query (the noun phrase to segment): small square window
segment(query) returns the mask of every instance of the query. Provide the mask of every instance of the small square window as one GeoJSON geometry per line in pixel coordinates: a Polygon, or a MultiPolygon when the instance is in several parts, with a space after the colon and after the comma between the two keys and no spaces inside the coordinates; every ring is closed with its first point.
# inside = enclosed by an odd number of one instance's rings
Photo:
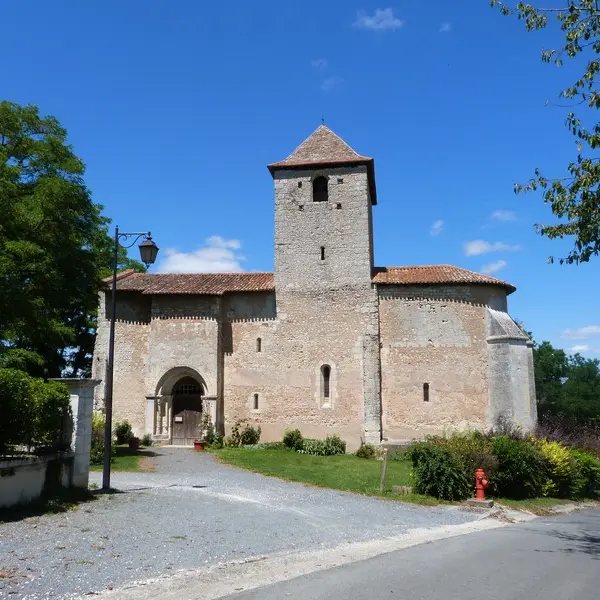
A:
{"type": "Polygon", "coordinates": [[[298,210],[302,212],[304,209],[304,205],[299,205],[298,208],[298,210]]]}
{"type": "Polygon", "coordinates": [[[342,208],[342,204],[340,203],[336,203],[336,209],[338,209],[338,210],[342,208]]]}
{"type": "Polygon", "coordinates": [[[302,188],[302,181],[298,181],[298,188],[302,188]]]}
{"type": "Polygon", "coordinates": [[[344,183],[344,179],[342,178],[338,178],[337,181],[338,184],[342,184],[344,183]]]}

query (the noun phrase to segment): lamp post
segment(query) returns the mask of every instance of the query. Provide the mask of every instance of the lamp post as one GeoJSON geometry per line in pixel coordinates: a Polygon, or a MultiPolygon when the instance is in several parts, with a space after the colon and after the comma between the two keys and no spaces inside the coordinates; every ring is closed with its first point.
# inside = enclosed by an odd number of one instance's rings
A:
{"type": "Polygon", "coordinates": [[[112,431],[112,411],[113,387],[115,330],[116,314],[116,292],[118,253],[120,245],[125,248],[131,248],[141,237],[145,237],[139,246],[141,260],[147,267],[155,262],[159,249],[151,237],[151,232],[120,232],[117,225],[115,232],[112,272],[111,305],[108,357],[106,374],[105,395],[105,439],[102,490],[110,490],[112,431]],[[136,238],[128,245],[120,244],[121,240],[125,241],[132,237],[136,238]]]}

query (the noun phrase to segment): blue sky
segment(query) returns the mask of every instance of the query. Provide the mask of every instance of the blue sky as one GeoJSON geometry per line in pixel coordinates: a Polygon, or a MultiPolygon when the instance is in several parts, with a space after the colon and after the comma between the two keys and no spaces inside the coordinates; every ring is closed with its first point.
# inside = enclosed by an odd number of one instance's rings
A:
{"type": "Polygon", "coordinates": [[[69,131],[69,140],[87,165],[86,182],[107,215],[124,230],[151,230],[162,251],[157,270],[271,270],[273,266],[273,186],[265,164],[284,158],[320,124],[321,119],[360,153],[375,157],[379,204],[374,209],[375,255],[377,265],[451,264],[478,271],[485,270],[519,287],[509,300],[510,313],[533,331],[537,340],[548,339],[558,346],[600,358],[600,258],[584,266],[547,265],[546,257],[565,255],[571,242],[545,240],[534,233],[533,224],[554,222],[540,195],[514,196],[513,182],[527,180],[537,166],[550,176],[561,176],[575,148],[563,125],[566,109],[544,105],[578,73],[571,65],[562,70],[540,63],[540,50],[559,38],[551,32],[525,33],[522,24],[491,9],[488,0],[377,3],[334,1],[204,3],[191,0],[106,0],[102,2],[0,0],[3,46],[9,51],[0,73],[0,98],[39,105],[42,114],[54,114],[69,131]]]}

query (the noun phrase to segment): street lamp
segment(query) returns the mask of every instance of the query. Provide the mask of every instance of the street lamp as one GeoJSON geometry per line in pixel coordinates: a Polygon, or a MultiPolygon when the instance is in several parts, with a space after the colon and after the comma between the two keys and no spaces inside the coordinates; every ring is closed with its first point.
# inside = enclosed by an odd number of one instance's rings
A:
{"type": "Polygon", "coordinates": [[[105,439],[103,473],[102,490],[110,490],[112,426],[113,375],[114,371],[114,354],[116,311],[116,292],[118,253],[120,245],[125,248],[131,248],[141,237],[145,238],[139,245],[141,260],[147,267],[155,262],[159,249],[151,237],[151,232],[119,232],[118,225],[115,230],[111,294],[111,307],[108,356],[106,375],[105,394],[105,439]],[[125,241],[132,237],[136,238],[128,245],[120,244],[121,240],[125,241]]]}

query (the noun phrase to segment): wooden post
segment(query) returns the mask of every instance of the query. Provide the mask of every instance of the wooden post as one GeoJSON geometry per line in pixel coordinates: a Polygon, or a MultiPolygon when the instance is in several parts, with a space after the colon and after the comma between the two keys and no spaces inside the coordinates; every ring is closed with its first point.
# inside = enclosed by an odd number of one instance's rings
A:
{"type": "Polygon", "coordinates": [[[385,483],[387,467],[387,463],[388,449],[384,449],[383,452],[383,459],[381,477],[379,490],[381,494],[383,492],[385,483]]]}

